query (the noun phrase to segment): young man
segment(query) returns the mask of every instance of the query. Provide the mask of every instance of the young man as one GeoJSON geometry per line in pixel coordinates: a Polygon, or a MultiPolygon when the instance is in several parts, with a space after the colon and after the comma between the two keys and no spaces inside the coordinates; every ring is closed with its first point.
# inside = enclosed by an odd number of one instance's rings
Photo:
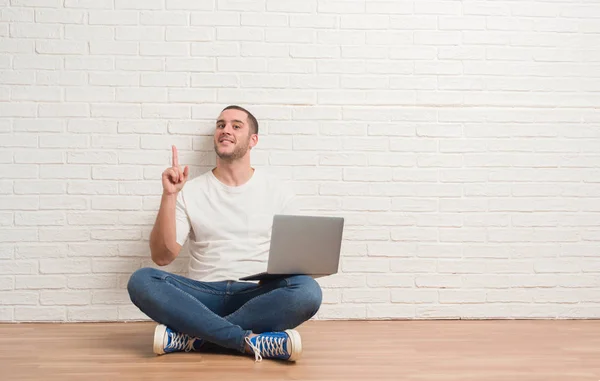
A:
{"type": "Polygon", "coordinates": [[[291,276],[263,282],[239,282],[240,277],[265,271],[268,258],[272,218],[274,214],[293,214],[295,210],[292,204],[293,194],[290,188],[250,165],[250,152],[258,143],[258,124],[253,114],[238,106],[229,106],[222,111],[218,118],[214,135],[214,146],[217,156],[217,167],[188,182],[188,166],[182,169],[178,162],[177,149],[173,146],[173,163],[162,174],[163,195],[155,224],[150,237],[151,258],[159,266],[167,265],[176,258],[183,244],[189,239],[190,254],[189,275],[185,277],[152,268],[142,268],[132,275],[128,284],[130,299],[141,311],[158,323],[154,336],[154,353],[161,354],[178,351],[200,350],[208,343],[255,356],[256,361],[266,358],[296,361],[302,353],[301,337],[294,328],[314,316],[320,307],[322,299],[321,289],[316,281],[308,276],[291,276]]]}

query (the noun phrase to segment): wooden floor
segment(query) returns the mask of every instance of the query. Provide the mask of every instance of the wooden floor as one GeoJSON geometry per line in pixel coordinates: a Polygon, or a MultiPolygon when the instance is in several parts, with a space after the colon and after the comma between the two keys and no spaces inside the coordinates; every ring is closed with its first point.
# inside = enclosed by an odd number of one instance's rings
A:
{"type": "Polygon", "coordinates": [[[152,338],[155,325],[150,323],[78,324],[40,324],[0,325],[0,380],[159,380],[163,381],[184,380],[233,380],[237,381],[256,380],[474,380],[480,381],[505,380],[576,381],[581,380],[600,381],[600,321],[469,321],[329,322],[314,321],[299,327],[304,347],[303,358],[295,364],[270,360],[255,364],[254,357],[230,354],[180,353],[156,356],[152,353],[152,338]]]}

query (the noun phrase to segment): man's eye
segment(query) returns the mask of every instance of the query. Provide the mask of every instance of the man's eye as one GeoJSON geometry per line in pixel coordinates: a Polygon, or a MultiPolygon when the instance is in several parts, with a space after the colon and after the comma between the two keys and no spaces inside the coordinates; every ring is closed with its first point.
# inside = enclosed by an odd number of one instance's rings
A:
{"type": "Polygon", "coordinates": [[[234,126],[235,129],[239,129],[241,127],[238,125],[234,125],[234,126]]]}

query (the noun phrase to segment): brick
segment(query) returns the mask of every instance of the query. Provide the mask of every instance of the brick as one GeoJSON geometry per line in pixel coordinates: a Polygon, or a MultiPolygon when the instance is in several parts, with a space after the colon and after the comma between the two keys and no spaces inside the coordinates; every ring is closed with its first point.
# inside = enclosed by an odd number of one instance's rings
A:
{"type": "Polygon", "coordinates": [[[438,200],[434,199],[412,198],[393,198],[392,203],[391,210],[395,211],[410,212],[428,212],[437,211],[438,200]]]}
{"type": "MultiPolygon", "coordinates": [[[[96,40],[114,40],[115,36],[115,33],[113,29],[102,26],[74,25],[65,25],[65,32],[64,30],[65,39],[70,40],[92,41],[96,40]]],[[[83,59],[85,60],[91,57],[66,57],[64,62],[83,59]]],[[[99,65],[98,70],[108,70],[112,68],[112,64],[108,69],[105,65],[99,65]]],[[[72,69],[77,69],[73,67],[69,67],[72,69]]]]}
{"type": "Polygon", "coordinates": [[[91,205],[93,210],[140,210],[142,205],[141,206],[142,197],[130,196],[125,197],[121,196],[117,197],[105,196],[100,196],[92,199],[91,205]]]}
{"type": "Polygon", "coordinates": [[[83,165],[71,165],[67,164],[63,165],[56,165],[46,164],[40,167],[40,179],[85,179],[89,178],[90,174],[90,167],[83,165]]]}
{"type": "Polygon", "coordinates": [[[40,259],[40,274],[89,274],[91,271],[91,261],[86,258],[82,259],[72,258],[67,259],[40,259]]]}
{"type": "Polygon", "coordinates": [[[0,104],[0,115],[3,115],[3,117],[33,117],[35,114],[35,106],[31,104],[20,103],[11,103],[5,102],[4,104],[0,104]]]}
{"type": "Polygon", "coordinates": [[[68,24],[84,24],[85,13],[83,11],[75,10],[53,9],[40,9],[35,11],[35,21],[38,23],[45,23],[68,24]]]}
{"type": "Polygon", "coordinates": [[[139,50],[138,43],[134,42],[108,41],[99,40],[95,41],[89,41],[90,53],[93,55],[139,55],[139,50]]]}
{"type": "MultiPolygon", "coordinates": [[[[25,275],[36,274],[38,271],[38,265],[37,261],[31,260],[15,260],[17,261],[9,260],[0,260],[0,274],[5,275],[25,275]]],[[[7,240],[3,242],[11,242],[7,240]]]]}
{"type": "Polygon", "coordinates": [[[427,168],[427,167],[446,168],[457,168],[463,166],[463,155],[443,154],[422,154],[417,156],[417,166],[427,168]]]}
{"type": "Polygon", "coordinates": [[[136,25],[139,18],[144,18],[138,12],[130,10],[120,10],[116,11],[110,10],[90,10],[88,16],[90,25],[104,25],[108,26],[113,25],[117,26],[130,25],[136,25]]]}
{"type": "Polygon", "coordinates": [[[65,100],[68,102],[109,102],[115,100],[115,90],[111,88],[91,88],[88,87],[84,88],[67,88],[65,92],[65,100]]]}
{"type": "Polygon", "coordinates": [[[95,9],[112,9],[114,4],[113,0],[65,0],[64,7],[71,8],[95,9]]]}
{"type": "Polygon", "coordinates": [[[390,267],[390,263],[388,259],[382,258],[374,258],[369,260],[359,259],[347,259],[343,260],[342,264],[342,268],[345,273],[384,273],[389,271],[390,267]]]}
{"type": "Polygon", "coordinates": [[[462,287],[462,283],[461,278],[456,276],[442,275],[421,275],[416,277],[415,282],[416,286],[420,288],[457,288],[462,287]]]}
{"type": "MultiPolygon", "coordinates": [[[[191,82],[191,87],[239,87],[239,79],[237,75],[233,74],[224,74],[218,73],[212,74],[200,74],[192,73],[191,82]]],[[[215,63],[211,63],[211,68],[215,67],[215,63]]]]}
{"type": "Polygon", "coordinates": [[[0,196],[0,210],[37,210],[39,205],[39,201],[37,197],[31,196],[0,196]]]}
{"type": "Polygon", "coordinates": [[[11,244],[3,244],[5,245],[0,245],[0,259],[11,259],[14,257],[15,245],[11,244]]]}
{"type": "Polygon", "coordinates": [[[441,228],[439,231],[439,238],[440,242],[451,242],[449,243],[462,242],[466,243],[469,242],[486,242],[487,237],[485,229],[471,228],[441,228]]]}
{"type": "Polygon", "coordinates": [[[15,226],[37,226],[60,225],[65,225],[66,221],[66,217],[63,213],[37,211],[33,212],[19,212],[15,213],[15,226]]]}
{"type": "Polygon", "coordinates": [[[384,289],[374,289],[344,289],[342,295],[342,303],[385,303],[390,301],[390,290],[384,289]]]}
{"type": "Polygon", "coordinates": [[[16,321],[25,322],[34,322],[38,321],[43,322],[60,322],[65,320],[65,308],[61,306],[59,307],[41,307],[38,306],[34,307],[16,307],[14,314],[16,321]]]}
{"type": "Polygon", "coordinates": [[[364,183],[352,183],[344,182],[342,183],[324,183],[320,184],[319,190],[319,194],[326,195],[347,196],[345,195],[361,196],[365,196],[369,194],[369,188],[368,184],[364,183]]]}
{"type": "Polygon", "coordinates": [[[137,259],[126,259],[93,259],[93,273],[125,273],[130,274],[136,270],[140,267],[140,261],[137,259]]]}
{"type": "MultiPolygon", "coordinates": [[[[187,105],[156,105],[152,106],[142,106],[142,118],[153,118],[176,119],[190,119],[192,114],[191,110],[191,106],[187,105]]],[[[198,95],[198,92],[189,91],[182,96],[187,98],[186,101],[193,101],[189,98],[191,98],[198,95]]],[[[182,91],[186,91],[186,89],[182,91]]],[[[203,94],[199,94],[201,96],[203,94]]]]}
{"type": "Polygon", "coordinates": [[[389,143],[390,145],[390,151],[413,152],[437,152],[437,142],[430,140],[432,139],[421,138],[417,139],[411,138],[392,138],[389,143]]]}
{"type": "Polygon", "coordinates": [[[119,317],[118,310],[115,306],[110,306],[106,307],[102,306],[91,306],[81,307],[73,306],[71,307],[67,307],[67,320],[73,322],[96,322],[115,321],[122,318],[119,317]]]}
{"type": "Polygon", "coordinates": [[[62,275],[19,275],[15,277],[15,289],[30,289],[32,290],[61,289],[66,287],[66,278],[62,275]]]}
{"type": "MultiPolygon", "coordinates": [[[[370,287],[387,287],[396,288],[400,287],[405,288],[410,288],[415,286],[414,280],[415,276],[406,274],[368,274],[367,277],[367,285],[370,287]]],[[[393,296],[397,292],[401,292],[401,290],[392,289],[391,291],[393,296]]]]}
{"type": "Polygon", "coordinates": [[[74,289],[106,289],[115,288],[117,285],[116,279],[116,275],[93,275],[88,274],[84,275],[69,275],[67,278],[67,283],[69,288],[74,289]]]}
{"type": "MultiPolygon", "coordinates": [[[[72,119],[68,121],[68,131],[75,133],[82,133],[87,134],[92,133],[99,134],[116,133],[117,127],[117,122],[108,120],[84,120],[72,119]]],[[[92,138],[92,147],[96,147],[94,144],[96,138],[95,134],[92,138]]],[[[97,147],[99,148],[106,148],[104,147],[97,147]]]]}
{"type": "Polygon", "coordinates": [[[60,258],[66,256],[66,246],[61,244],[16,244],[16,258],[23,259],[50,258],[60,258]]]}
{"type": "Polygon", "coordinates": [[[21,179],[30,179],[37,178],[38,174],[38,169],[33,165],[11,164],[5,164],[0,167],[0,178],[21,179]]]}
{"type": "Polygon", "coordinates": [[[0,21],[15,22],[34,22],[34,10],[30,9],[5,7],[2,9],[0,9],[0,21]]]}
{"type": "MultiPolygon", "coordinates": [[[[39,104],[38,115],[41,117],[89,117],[90,115],[89,105],[85,104],[69,103],[63,103],[61,104],[39,104]]],[[[41,144],[43,140],[57,140],[52,137],[40,137],[40,147],[44,147],[41,144]]],[[[75,140],[79,139],[81,140],[87,137],[76,137],[78,138],[68,137],[67,139],[75,140]]],[[[62,148],[69,148],[68,147],[59,147],[62,148]]]]}
{"type": "Polygon", "coordinates": [[[136,104],[137,105],[119,104],[92,104],[91,116],[95,118],[116,118],[120,119],[125,118],[139,118],[141,115],[141,106],[136,104]]]}
{"type": "Polygon", "coordinates": [[[110,241],[119,240],[117,241],[138,240],[141,238],[140,229],[96,229],[91,232],[91,239],[95,240],[110,241]]]}
{"type": "MultiPolygon", "coordinates": [[[[116,58],[115,65],[116,70],[132,71],[161,71],[165,70],[165,64],[163,60],[156,58],[137,58],[132,57],[128,58],[116,58]]],[[[121,90],[135,90],[133,89],[117,89],[117,94],[121,90]]]]}
{"type": "MultiPolygon", "coordinates": [[[[79,86],[87,84],[87,73],[79,71],[38,71],[36,74],[36,78],[35,83],[39,85],[54,85],[79,86]]],[[[66,105],[63,107],[58,107],[62,105],[42,105],[38,114],[40,116],[60,117],[61,116],[89,116],[88,106],[82,106],[76,107],[73,105],[66,105]],[[56,111],[52,112],[52,110],[60,110],[56,111]],[[43,114],[48,113],[48,115],[43,114]]]]}
{"type": "Polygon", "coordinates": [[[100,181],[69,181],[67,191],[71,195],[107,195],[118,194],[118,187],[116,182],[100,181]]]}
{"type": "MultiPolygon", "coordinates": [[[[91,146],[95,148],[112,149],[135,149],[140,147],[140,137],[133,135],[127,135],[120,133],[122,134],[106,135],[96,135],[92,136],[91,146]]],[[[131,131],[129,129],[125,130],[125,127],[121,128],[122,132],[136,132],[136,131],[143,132],[143,130],[138,130],[138,126],[143,123],[147,125],[155,122],[131,122],[131,123],[119,122],[119,127],[121,127],[121,123],[124,125],[130,126],[131,131]]]]}
{"type": "Polygon", "coordinates": [[[376,197],[368,198],[364,197],[360,198],[356,197],[347,197],[342,200],[342,207],[344,210],[367,211],[386,211],[390,209],[391,201],[387,198],[374,198],[376,197]]]}
{"type": "Polygon", "coordinates": [[[141,42],[139,47],[141,56],[188,56],[190,49],[188,43],[176,42],[141,42]]]}
{"type": "MultiPolygon", "coordinates": [[[[5,70],[7,71],[0,71],[0,83],[6,85],[27,85],[35,83],[35,73],[31,71],[23,70],[17,70],[11,71],[5,70]]],[[[36,67],[26,67],[29,66],[38,66],[38,64],[30,64],[31,61],[18,58],[23,56],[17,56],[14,58],[14,62],[25,69],[33,69],[36,67]]],[[[48,63],[42,59],[41,63],[42,61],[46,66],[48,63]]]]}
{"type": "Polygon", "coordinates": [[[357,319],[361,320],[366,318],[366,304],[352,304],[350,305],[322,305],[320,309],[318,314],[319,318],[330,320],[334,320],[341,319],[345,320],[348,319],[357,319]]]}
{"type": "MultiPolygon", "coordinates": [[[[421,289],[391,289],[391,299],[392,303],[413,304],[433,303],[437,303],[439,299],[437,290],[421,289]]],[[[450,290],[439,290],[440,294],[444,291],[452,291],[450,290]]]]}
{"type": "Polygon", "coordinates": [[[163,0],[115,0],[115,9],[125,9],[146,10],[154,10],[163,8],[163,0]]]}
{"type": "Polygon", "coordinates": [[[85,152],[67,152],[67,162],[75,164],[117,164],[117,153],[110,151],[87,151],[85,152]]]}
{"type": "MultiPolygon", "coordinates": [[[[3,195],[8,194],[12,194],[15,187],[12,181],[2,180],[0,180],[0,194],[3,195]]],[[[16,194],[21,194],[23,193],[17,192],[15,189],[14,192],[16,194]]],[[[22,185],[23,181],[22,181],[21,181],[17,183],[22,185]]]]}
{"type": "Polygon", "coordinates": [[[0,290],[12,290],[14,287],[14,281],[12,276],[0,276],[0,290]]]}
{"type": "Polygon", "coordinates": [[[92,293],[92,304],[110,304],[108,305],[130,304],[131,302],[129,295],[127,290],[93,290],[92,293]]]}
{"type": "Polygon", "coordinates": [[[402,304],[396,305],[367,305],[367,318],[372,319],[414,319],[416,315],[415,314],[415,306],[402,304]]]}
{"type": "MultiPolygon", "coordinates": [[[[128,136],[122,134],[127,133],[137,133],[156,134],[167,133],[168,125],[166,121],[135,121],[119,121],[118,128],[119,135],[117,136],[121,139],[116,139],[116,137],[112,137],[110,145],[119,145],[118,141],[122,140],[126,137],[129,139],[127,148],[135,148],[139,146],[139,139],[136,135],[128,136]]],[[[169,122],[169,125],[173,125],[180,122],[172,121],[174,122],[169,122]]],[[[92,146],[94,146],[94,137],[92,141],[92,146]]],[[[101,144],[107,144],[106,142],[101,144]]]]}
{"type": "Polygon", "coordinates": [[[333,154],[324,154],[320,155],[318,160],[320,165],[331,166],[344,166],[348,165],[355,166],[365,166],[367,163],[367,156],[363,154],[352,154],[354,155],[346,154],[333,154]]]}
{"type": "Polygon", "coordinates": [[[87,291],[77,291],[73,290],[63,291],[50,290],[46,291],[41,291],[40,296],[40,305],[85,305],[89,304],[90,300],[90,293],[87,291]]]}
{"type": "Polygon", "coordinates": [[[12,212],[0,212],[0,226],[12,226],[13,224],[14,219],[13,214],[12,212]]]}
{"type": "Polygon", "coordinates": [[[60,38],[61,34],[61,30],[60,26],[54,25],[32,24],[22,23],[10,25],[10,36],[16,38],[28,38],[51,39],[56,39],[60,38]]]}
{"type": "Polygon", "coordinates": [[[35,49],[36,53],[43,54],[55,54],[59,55],[74,54],[87,54],[87,44],[82,41],[55,41],[49,40],[47,41],[36,41],[35,49]]]}
{"type": "Polygon", "coordinates": [[[90,239],[90,233],[88,229],[70,228],[39,228],[39,240],[42,242],[79,242],[86,241],[90,239]]]}
{"type": "Polygon", "coordinates": [[[0,305],[11,305],[15,306],[30,305],[36,305],[38,301],[39,297],[38,292],[24,291],[0,291],[0,305]]]}
{"type": "MultiPolygon", "coordinates": [[[[148,242],[143,241],[139,241],[140,242],[119,243],[119,256],[124,257],[136,257],[147,258],[149,253],[147,252],[149,251],[148,242]]],[[[147,213],[149,218],[145,219],[145,222],[152,221],[156,219],[155,213],[147,213]]],[[[145,223],[138,222],[138,224],[143,224],[147,226],[147,224],[145,223]]],[[[137,222],[133,221],[129,224],[137,222]]],[[[183,256],[184,253],[180,254],[183,256]]]]}

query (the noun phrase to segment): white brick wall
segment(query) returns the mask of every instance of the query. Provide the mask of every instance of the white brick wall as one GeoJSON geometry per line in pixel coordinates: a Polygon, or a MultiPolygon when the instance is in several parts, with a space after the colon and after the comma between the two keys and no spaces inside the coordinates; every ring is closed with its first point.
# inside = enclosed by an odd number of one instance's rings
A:
{"type": "MultiPolygon", "coordinates": [[[[209,136],[219,110],[228,104],[241,104],[254,110],[263,127],[253,164],[268,167],[283,178],[293,180],[305,206],[317,213],[347,217],[340,274],[320,279],[325,295],[318,319],[539,318],[600,318],[600,54],[598,50],[600,3],[591,1],[397,1],[321,0],[305,2],[284,1],[98,0],[2,0],[0,31],[0,321],[86,321],[145,319],[127,298],[125,287],[130,272],[150,264],[147,239],[159,203],[161,171],[170,163],[170,144],[178,144],[180,159],[196,175],[215,165],[209,136]]],[[[181,273],[187,264],[185,254],[166,269],[181,273]]]]}

